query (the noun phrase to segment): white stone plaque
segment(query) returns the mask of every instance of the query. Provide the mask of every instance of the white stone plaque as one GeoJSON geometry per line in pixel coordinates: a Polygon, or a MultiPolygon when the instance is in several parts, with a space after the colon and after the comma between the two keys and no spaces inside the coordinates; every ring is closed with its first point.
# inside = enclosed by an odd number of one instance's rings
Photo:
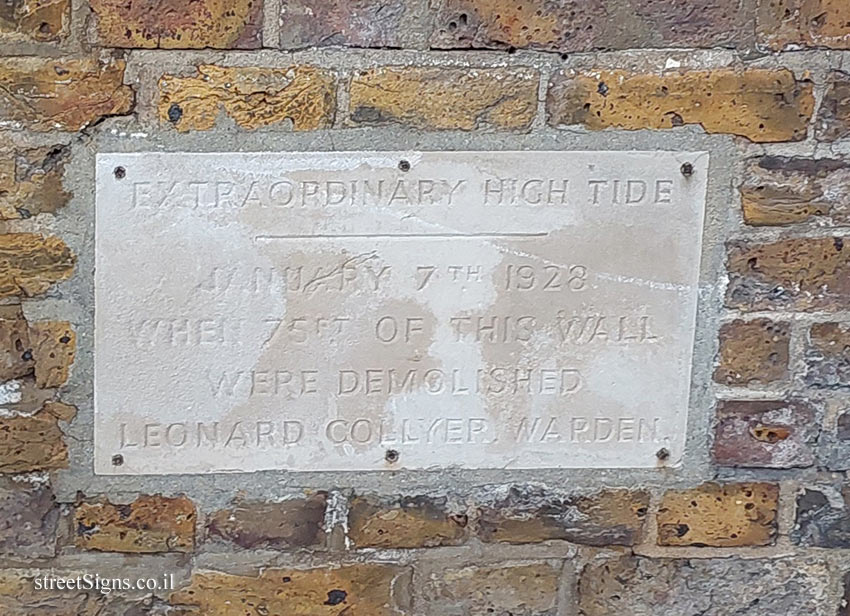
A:
{"type": "Polygon", "coordinates": [[[664,464],[677,464],[684,453],[708,160],[705,152],[312,152],[308,153],[143,153],[98,155],[96,200],[95,467],[100,474],[167,474],[265,470],[330,471],[461,468],[476,469],[656,467],[661,448],[670,452],[664,464]]]}

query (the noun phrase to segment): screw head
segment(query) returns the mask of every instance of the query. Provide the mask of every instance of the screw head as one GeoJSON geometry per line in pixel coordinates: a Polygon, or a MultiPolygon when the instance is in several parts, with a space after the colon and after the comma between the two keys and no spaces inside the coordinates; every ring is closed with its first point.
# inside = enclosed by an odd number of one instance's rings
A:
{"type": "Polygon", "coordinates": [[[385,460],[389,463],[394,463],[398,461],[400,456],[399,451],[392,449],[388,449],[385,454],[385,460]]]}
{"type": "Polygon", "coordinates": [[[403,172],[407,172],[411,170],[411,165],[409,161],[405,160],[401,160],[398,164],[398,168],[403,172]]]}
{"type": "Polygon", "coordinates": [[[656,456],[659,460],[663,461],[669,459],[670,455],[670,451],[666,448],[661,448],[656,452],[656,456]]]}
{"type": "Polygon", "coordinates": [[[114,454],[116,455],[113,455],[111,460],[113,466],[119,466],[123,465],[124,461],[123,455],[119,454],[114,454]]]}
{"type": "Polygon", "coordinates": [[[123,166],[119,166],[115,168],[113,172],[116,179],[120,180],[125,178],[126,176],[126,170],[123,166]]]}
{"type": "Polygon", "coordinates": [[[680,170],[683,175],[687,177],[692,176],[694,172],[694,168],[691,162],[684,162],[681,167],[680,170]]]}

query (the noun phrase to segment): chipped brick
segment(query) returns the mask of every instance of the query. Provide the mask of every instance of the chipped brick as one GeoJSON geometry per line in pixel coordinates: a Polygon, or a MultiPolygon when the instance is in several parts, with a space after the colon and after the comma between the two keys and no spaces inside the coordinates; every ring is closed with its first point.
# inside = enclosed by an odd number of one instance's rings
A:
{"type": "Polygon", "coordinates": [[[812,404],[804,400],[775,401],[771,400],[725,400],[718,403],[716,414],[717,421],[712,452],[713,459],[718,465],[739,467],[780,468],[805,467],[815,464],[814,446],[819,434],[819,425],[816,411],[812,404]]]}
{"type": "Polygon", "coordinates": [[[600,71],[575,74],[561,71],[552,79],[547,97],[549,123],[554,126],[567,125],[582,125],[591,130],[614,128],[630,130],[647,129],[667,129],[684,124],[700,124],[707,133],[739,135],[755,142],[799,141],[806,138],[807,126],[814,109],[812,82],[797,81],[791,71],[758,69],[742,70],[718,69],[707,71],[687,71],[658,74],[629,73],[622,71],[600,71]]]}
{"type": "Polygon", "coordinates": [[[478,534],[483,542],[532,543],[556,539],[589,545],[633,545],[640,540],[649,500],[647,492],[622,490],[607,490],[595,494],[571,496],[564,498],[548,494],[536,488],[511,488],[507,497],[488,506],[481,507],[478,516],[478,534]]]}
{"type": "Polygon", "coordinates": [[[293,131],[315,130],[329,127],[333,120],[335,108],[335,76],[329,71],[309,66],[296,66],[285,68],[240,67],[236,68],[203,65],[198,67],[198,75],[191,77],[166,75],[159,80],[160,94],[159,111],[161,122],[173,124],[178,131],[205,130],[213,128],[219,115],[224,115],[241,128],[251,130],[267,126],[291,124],[293,131]]]}
{"type": "Polygon", "coordinates": [[[78,504],[74,515],[75,531],[75,545],[79,548],[109,552],[152,553],[163,552],[190,552],[194,549],[195,509],[191,501],[183,496],[172,498],[156,495],[150,496],[144,495],[127,505],[91,502],[78,504]]]}
{"type": "Polygon", "coordinates": [[[841,237],[821,238],[785,238],[768,244],[745,240],[729,242],[727,267],[729,275],[726,297],[727,306],[747,310],[799,310],[803,311],[841,309],[850,301],[850,243],[841,237]]]}
{"type": "Polygon", "coordinates": [[[811,159],[768,156],[751,161],[747,168],[746,179],[740,188],[744,221],[748,224],[758,226],[781,225],[806,222],[816,220],[823,223],[847,224],[850,220],[850,163],[833,159],[811,159]]]}
{"type": "Polygon", "coordinates": [[[92,59],[54,59],[30,57],[8,57],[0,59],[0,88],[5,94],[0,100],[0,121],[43,132],[57,130],[78,131],[108,116],[125,114],[133,110],[134,94],[130,87],[123,84],[125,62],[118,60],[102,62],[92,59]]]}

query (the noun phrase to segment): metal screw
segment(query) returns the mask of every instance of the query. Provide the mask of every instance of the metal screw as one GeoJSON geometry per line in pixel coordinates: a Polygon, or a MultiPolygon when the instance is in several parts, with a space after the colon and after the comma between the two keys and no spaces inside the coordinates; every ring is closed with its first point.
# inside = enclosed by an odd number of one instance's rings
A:
{"type": "Polygon", "coordinates": [[[680,170],[683,175],[687,177],[692,176],[694,172],[694,168],[691,162],[684,162],[681,167],[680,170]]]}
{"type": "Polygon", "coordinates": [[[114,174],[115,178],[120,180],[125,178],[126,176],[126,170],[123,166],[119,166],[114,169],[114,174]]]}
{"type": "Polygon", "coordinates": [[[400,456],[399,451],[392,449],[388,449],[385,454],[385,460],[389,463],[394,463],[398,461],[400,456]]]}
{"type": "Polygon", "coordinates": [[[398,167],[402,172],[406,172],[410,171],[411,167],[411,165],[409,161],[405,160],[401,160],[398,165],[398,167]]]}
{"type": "Polygon", "coordinates": [[[661,448],[656,452],[656,456],[658,459],[662,461],[666,460],[671,456],[670,451],[666,448],[661,448]]]}
{"type": "Polygon", "coordinates": [[[123,465],[124,461],[123,455],[119,454],[116,454],[112,456],[112,462],[113,466],[119,466],[123,465]]]}

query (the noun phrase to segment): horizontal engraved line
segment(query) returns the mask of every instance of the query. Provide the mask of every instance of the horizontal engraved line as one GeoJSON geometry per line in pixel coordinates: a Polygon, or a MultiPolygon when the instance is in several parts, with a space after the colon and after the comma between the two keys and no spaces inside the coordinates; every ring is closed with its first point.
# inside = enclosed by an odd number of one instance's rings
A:
{"type": "Polygon", "coordinates": [[[408,239],[435,238],[439,239],[458,238],[533,238],[549,236],[548,232],[531,233],[513,232],[504,233],[389,233],[383,234],[379,233],[373,234],[298,234],[276,235],[259,235],[254,238],[261,241],[301,239],[391,239],[395,238],[408,239]]]}

